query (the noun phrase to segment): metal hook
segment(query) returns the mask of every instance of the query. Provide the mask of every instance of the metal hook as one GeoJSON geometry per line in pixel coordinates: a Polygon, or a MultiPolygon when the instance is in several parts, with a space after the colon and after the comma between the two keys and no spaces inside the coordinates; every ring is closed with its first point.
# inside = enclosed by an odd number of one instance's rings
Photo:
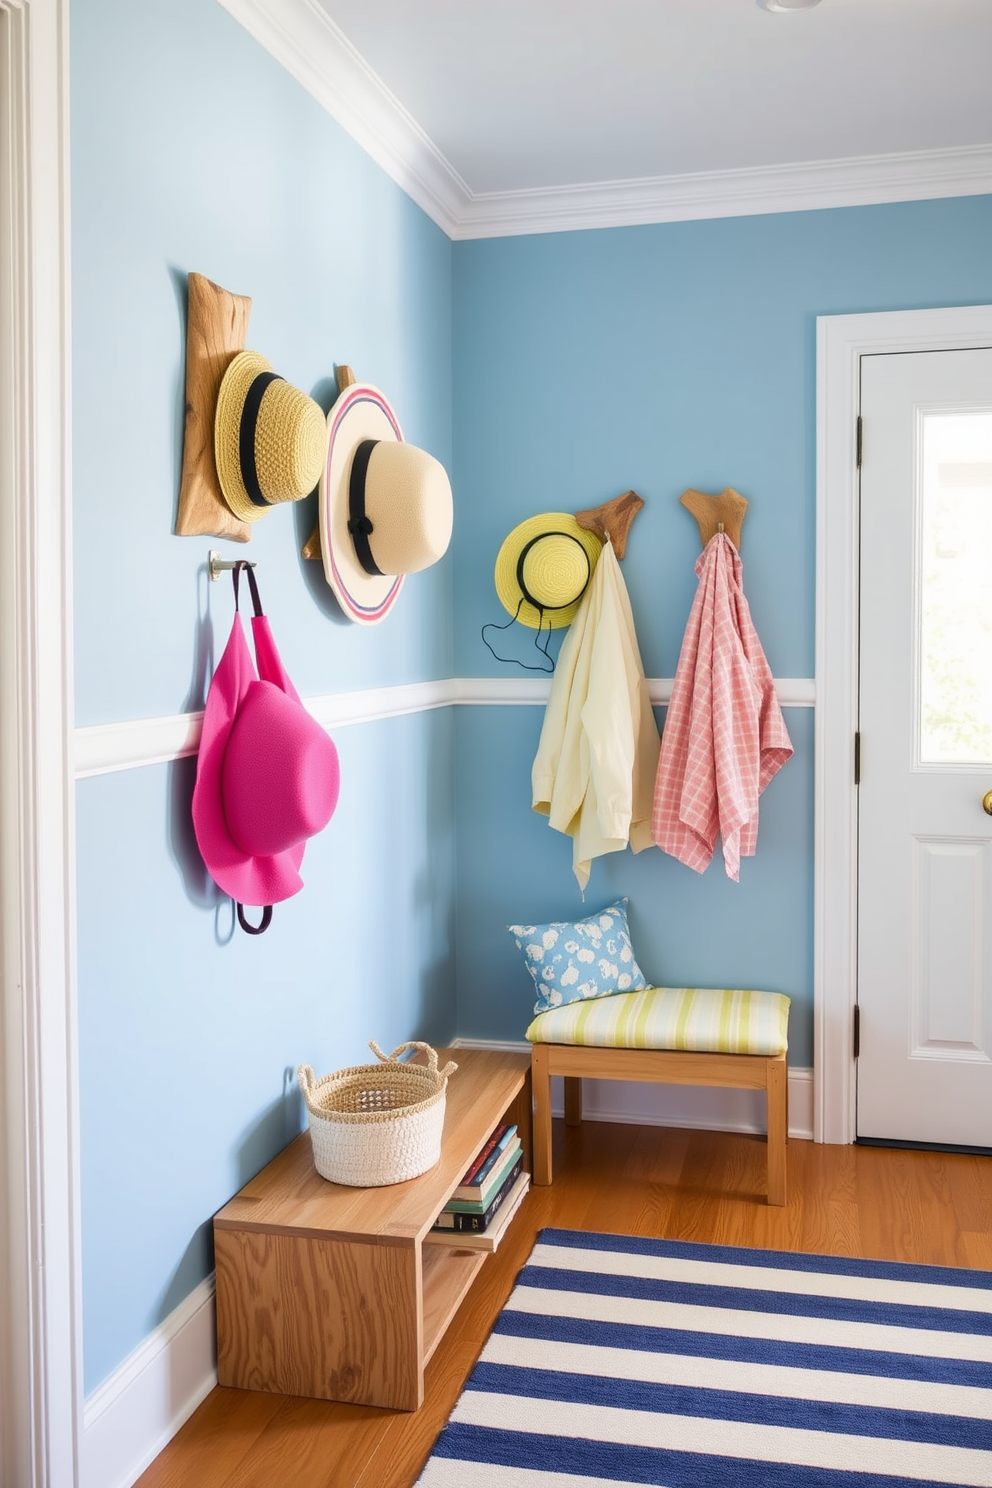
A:
{"type": "Polygon", "coordinates": [[[219,550],[210,550],[208,554],[208,569],[210,581],[217,581],[220,577],[222,572],[233,570],[237,564],[247,562],[250,568],[255,568],[258,564],[244,560],[227,560],[223,559],[219,550]]]}

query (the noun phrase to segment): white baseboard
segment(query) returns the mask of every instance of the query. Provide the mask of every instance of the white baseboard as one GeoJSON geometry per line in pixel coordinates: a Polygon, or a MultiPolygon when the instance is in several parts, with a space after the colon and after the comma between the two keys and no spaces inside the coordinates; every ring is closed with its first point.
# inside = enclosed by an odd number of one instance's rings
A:
{"type": "MultiPolygon", "coordinates": [[[[661,1085],[643,1082],[584,1080],[583,1085],[583,1118],[608,1122],[756,1133],[766,1131],[764,1096],[760,1092],[709,1087],[661,1085]]],[[[788,1069],[789,1137],[812,1140],[813,1133],[813,1070],[805,1068],[788,1069]]],[[[452,1041],[452,1047],[500,1049],[515,1052],[530,1052],[531,1045],[525,1041],[496,1041],[459,1038],[452,1041]]],[[[552,1107],[555,1117],[563,1114],[562,1081],[554,1076],[552,1084],[552,1107]]]]}
{"type": "Polygon", "coordinates": [[[80,1488],[130,1488],[217,1383],[215,1333],[214,1276],[205,1280],[139,1345],[84,1403],[80,1488]]]}

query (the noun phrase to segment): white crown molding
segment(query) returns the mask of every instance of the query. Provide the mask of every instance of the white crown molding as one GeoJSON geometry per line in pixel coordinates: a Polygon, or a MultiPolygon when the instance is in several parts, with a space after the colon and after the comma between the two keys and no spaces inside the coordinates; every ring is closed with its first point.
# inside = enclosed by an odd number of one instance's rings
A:
{"type": "MultiPolygon", "coordinates": [[[[583,1118],[611,1123],[752,1133],[766,1132],[764,1100],[760,1092],[706,1087],[695,1087],[621,1081],[585,1080],[583,1087],[583,1118]]],[[[813,1137],[813,1070],[806,1068],[789,1068],[788,1076],[789,1137],[808,1140],[813,1137]]],[[[529,1053],[532,1046],[527,1041],[502,1041],[456,1038],[451,1041],[451,1048],[476,1048],[529,1053]]],[[[552,1115],[564,1115],[561,1077],[552,1077],[552,1115]]]]}
{"type": "Polygon", "coordinates": [[[551,189],[472,195],[460,214],[453,236],[459,240],[811,210],[991,193],[992,189],[992,146],[922,151],[578,185],[551,189]]]}
{"type": "MultiPolygon", "coordinates": [[[[328,731],[451,706],[544,706],[551,690],[549,678],[482,678],[454,678],[314,697],[304,700],[308,710],[328,731]]],[[[76,728],[75,733],[75,775],[77,779],[170,762],[197,753],[204,714],[198,712],[76,728]]],[[[812,678],[776,679],[776,691],[782,707],[814,707],[816,687],[812,678]]],[[[671,698],[672,678],[646,679],[652,706],[666,706],[671,698]]]]}
{"type": "Polygon", "coordinates": [[[215,1336],[214,1279],[212,1275],[201,1282],[157,1328],[153,1330],[84,1403],[80,1488],[129,1488],[217,1384],[215,1336]]]}
{"type": "Polygon", "coordinates": [[[461,240],[874,204],[992,192],[992,145],[889,154],[502,192],[473,194],[463,178],[315,0],[219,0],[226,10],[289,72],[451,239],[461,240]]]}
{"type": "Polygon", "coordinates": [[[470,194],[465,183],[412,116],[372,70],[316,0],[218,0],[221,5],[280,63],[448,236],[453,238],[470,194]]]}

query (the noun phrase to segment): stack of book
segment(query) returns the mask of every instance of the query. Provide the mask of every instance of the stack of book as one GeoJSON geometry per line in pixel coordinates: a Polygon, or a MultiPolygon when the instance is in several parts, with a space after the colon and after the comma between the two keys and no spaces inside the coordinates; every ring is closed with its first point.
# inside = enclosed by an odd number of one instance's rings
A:
{"type": "Polygon", "coordinates": [[[436,1220],[433,1229],[472,1233],[484,1233],[512,1191],[521,1173],[523,1161],[522,1145],[515,1125],[501,1124],[491,1135],[436,1220]]]}

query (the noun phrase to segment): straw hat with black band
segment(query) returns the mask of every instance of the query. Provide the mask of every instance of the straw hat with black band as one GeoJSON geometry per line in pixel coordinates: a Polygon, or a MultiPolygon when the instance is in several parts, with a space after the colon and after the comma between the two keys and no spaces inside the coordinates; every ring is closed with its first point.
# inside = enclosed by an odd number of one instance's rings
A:
{"type": "Polygon", "coordinates": [[[494,581],[499,599],[509,614],[526,626],[535,629],[564,627],[571,623],[604,545],[597,535],[579,526],[574,516],[568,513],[550,512],[529,518],[514,528],[501,545],[495,564],[494,581]]]}
{"type": "Polygon", "coordinates": [[[428,452],[404,441],[398,421],[383,393],[372,385],[355,382],[346,387],[328,413],[326,456],[320,482],[319,519],[325,576],[347,617],[361,624],[379,623],[394,605],[407,574],[418,572],[437,562],[445,554],[451,538],[453,515],[451,486],[445,468],[428,452]]]}
{"type": "Polygon", "coordinates": [[[215,419],[215,459],[222,492],[229,508],[240,520],[254,522],[273,505],[300,500],[316,488],[323,464],[326,439],[325,417],[318,403],[274,372],[269,362],[257,352],[245,351],[235,356],[224,374],[218,395],[215,419]]]}
{"type": "Polygon", "coordinates": [[[501,546],[495,563],[494,582],[498,597],[511,618],[504,626],[489,622],[481,630],[482,641],[498,661],[517,665],[526,670],[553,673],[556,665],[549,651],[551,631],[569,625],[575,616],[604,545],[597,535],[581,527],[572,514],[551,511],[525,520],[512,530],[501,546]],[[497,653],[486,632],[509,630],[518,619],[525,626],[537,631],[533,645],[541,660],[535,663],[497,653]]]}

